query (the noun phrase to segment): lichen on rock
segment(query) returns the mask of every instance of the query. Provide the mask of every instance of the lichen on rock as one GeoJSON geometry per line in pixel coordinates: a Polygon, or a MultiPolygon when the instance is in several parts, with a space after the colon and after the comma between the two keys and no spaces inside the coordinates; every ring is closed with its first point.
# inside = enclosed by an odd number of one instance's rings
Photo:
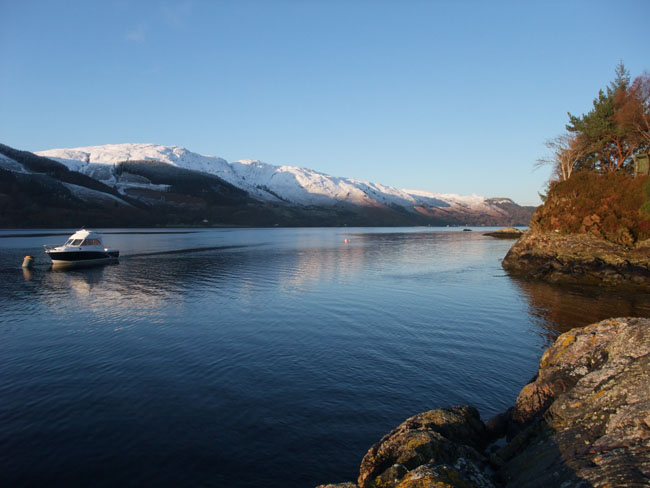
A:
{"type": "MultiPolygon", "coordinates": [[[[358,483],[360,488],[389,488],[398,486],[419,486],[415,484],[401,485],[403,476],[420,466],[427,465],[432,469],[439,465],[452,466],[462,458],[477,471],[481,471],[482,467],[487,465],[487,458],[479,452],[485,447],[486,439],[485,425],[481,422],[478,411],[474,407],[461,406],[424,412],[408,419],[372,446],[362,461],[358,483]]],[[[462,471],[455,470],[460,476],[462,471]]],[[[429,479],[434,474],[428,474],[429,479]]]]}

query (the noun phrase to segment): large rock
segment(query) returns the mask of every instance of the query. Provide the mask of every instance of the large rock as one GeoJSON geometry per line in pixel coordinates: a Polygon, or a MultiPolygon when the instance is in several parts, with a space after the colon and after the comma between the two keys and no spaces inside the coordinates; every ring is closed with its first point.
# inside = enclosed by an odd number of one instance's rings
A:
{"type": "Polygon", "coordinates": [[[483,475],[479,475],[487,465],[487,459],[479,452],[485,447],[486,437],[485,427],[481,420],[476,408],[464,406],[424,412],[408,419],[384,437],[368,451],[362,461],[358,483],[361,488],[377,488],[429,486],[423,484],[425,479],[430,481],[439,478],[441,483],[454,479],[464,484],[447,486],[491,487],[489,480],[483,475]]]}
{"type": "MultiPolygon", "coordinates": [[[[513,408],[483,425],[476,408],[454,407],[422,413],[408,419],[373,446],[362,460],[358,488],[481,488],[612,487],[631,488],[650,486],[650,318],[618,318],[571,330],[560,336],[542,357],[536,378],[522,389],[513,408]],[[485,451],[487,444],[507,431],[511,438],[505,446],[491,453],[485,451]]],[[[357,485],[349,483],[331,486],[350,488],[357,485]]]]}
{"type": "Polygon", "coordinates": [[[507,228],[502,228],[495,231],[488,232],[483,234],[485,236],[489,236],[498,238],[511,239],[517,239],[523,235],[524,231],[520,229],[513,227],[505,227],[507,228]]]}
{"type": "Polygon", "coordinates": [[[503,267],[511,273],[528,278],[539,279],[555,283],[570,283],[591,285],[625,287],[650,291],[650,245],[647,241],[639,243],[634,247],[630,248],[587,234],[564,234],[553,232],[541,232],[529,230],[513,245],[502,262],[503,267]]]}
{"type": "Polygon", "coordinates": [[[543,355],[536,380],[522,389],[512,413],[513,423],[524,428],[496,455],[504,463],[499,474],[507,487],[540,488],[548,486],[631,487],[650,486],[650,319],[613,319],[564,333],[543,355]]]}
{"type": "Polygon", "coordinates": [[[319,485],[315,488],[357,488],[357,484],[350,482],[342,482],[344,483],[328,484],[323,485],[319,485]]]}

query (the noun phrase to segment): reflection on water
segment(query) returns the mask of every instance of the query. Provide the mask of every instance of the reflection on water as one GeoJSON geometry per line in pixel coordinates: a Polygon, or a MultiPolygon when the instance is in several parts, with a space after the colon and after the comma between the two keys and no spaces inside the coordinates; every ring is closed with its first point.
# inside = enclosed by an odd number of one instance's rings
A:
{"type": "Polygon", "coordinates": [[[529,305],[529,314],[537,319],[541,332],[546,338],[549,345],[557,336],[575,327],[580,327],[609,318],[618,317],[635,316],[650,317],[650,296],[643,294],[625,293],[610,289],[600,289],[591,287],[559,286],[537,281],[527,281],[518,279],[513,280],[521,290],[529,305]]]}
{"type": "Polygon", "coordinates": [[[106,265],[97,266],[74,270],[61,270],[53,269],[51,272],[44,275],[42,284],[49,289],[68,287],[76,293],[77,298],[82,299],[91,295],[91,290],[103,280],[106,265]]]}
{"type": "Polygon", "coordinates": [[[31,269],[27,268],[22,268],[23,276],[25,281],[27,282],[31,281],[33,276],[33,272],[31,269]]]}
{"type": "Polygon", "coordinates": [[[220,229],[176,233],[118,232],[105,237],[123,253],[119,264],[60,272],[52,272],[39,246],[58,242],[60,236],[43,232],[33,237],[0,231],[0,447],[0,485],[122,486],[127,485],[264,487],[311,486],[334,480],[354,479],[362,456],[382,435],[413,413],[451,404],[474,404],[486,418],[508,407],[535,370],[544,346],[565,329],[615,315],[650,315],[649,298],[610,294],[512,280],[499,265],[511,243],[482,236],[479,232],[378,229],[220,229]],[[20,264],[25,253],[37,257],[34,271],[21,271],[20,264]]]}

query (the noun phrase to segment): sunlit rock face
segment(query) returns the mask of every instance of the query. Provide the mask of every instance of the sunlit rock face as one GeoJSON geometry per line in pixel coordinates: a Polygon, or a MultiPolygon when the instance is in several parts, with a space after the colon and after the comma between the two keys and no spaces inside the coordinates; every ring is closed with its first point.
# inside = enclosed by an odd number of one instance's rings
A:
{"type": "Polygon", "coordinates": [[[504,268],[515,275],[557,283],[603,286],[621,286],[643,290],[650,290],[650,242],[641,242],[630,248],[586,234],[563,234],[551,232],[539,232],[530,229],[511,248],[502,262],[504,268]]]}
{"type": "Polygon", "coordinates": [[[508,481],[507,486],[527,487],[560,486],[562,482],[574,481],[576,486],[608,486],[627,487],[646,486],[650,477],[650,319],[621,318],[607,320],[563,334],[543,355],[536,380],[522,389],[512,414],[513,424],[525,426],[499,454],[506,463],[500,474],[508,481]]]}
{"type": "Polygon", "coordinates": [[[542,206],[538,207],[530,222],[530,230],[511,247],[502,264],[505,269],[515,275],[557,283],[562,283],[636,289],[650,292],[650,217],[647,212],[647,201],[650,194],[650,180],[646,177],[631,178],[622,172],[599,174],[582,170],[567,180],[553,183],[542,206]]]}
{"type": "Polygon", "coordinates": [[[454,480],[461,481],[468,486],[478,486],[491,487],[492,483],[482,472],[488,465],[488,460],[481,452],[486,443],[486,432],[477,410],[472,407],[462,406],[424,412],[408,419],[369,449],[362,462],[358,482],[360,488],[389,487],[406,487],[430,486],[424,483],[435,482],[448,483],[454,480]]]}

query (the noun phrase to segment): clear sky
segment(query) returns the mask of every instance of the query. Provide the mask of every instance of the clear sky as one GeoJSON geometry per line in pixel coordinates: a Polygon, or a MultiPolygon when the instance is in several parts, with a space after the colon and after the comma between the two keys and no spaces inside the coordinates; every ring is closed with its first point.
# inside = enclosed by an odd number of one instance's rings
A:
{"type": "Polygon", "coordinates": [[[568,111],[578,114],[588,111],[597,92],[613,79],[615,66],[622,59],[633,77],[650,68],[649,0],[528,2],[448,1],[265,0],[261,1],[38,1],[0,0],[0,142],[28,151],[123,142],[147,142],[179,146],[231,160],[256,158],[269,163],[303,166],[334,175],[435,192],[510,197],[521,204],[537,204],[549,170],[532,170],[535,159],[545,155],[543,141],[564,131],[568,111]]]}

